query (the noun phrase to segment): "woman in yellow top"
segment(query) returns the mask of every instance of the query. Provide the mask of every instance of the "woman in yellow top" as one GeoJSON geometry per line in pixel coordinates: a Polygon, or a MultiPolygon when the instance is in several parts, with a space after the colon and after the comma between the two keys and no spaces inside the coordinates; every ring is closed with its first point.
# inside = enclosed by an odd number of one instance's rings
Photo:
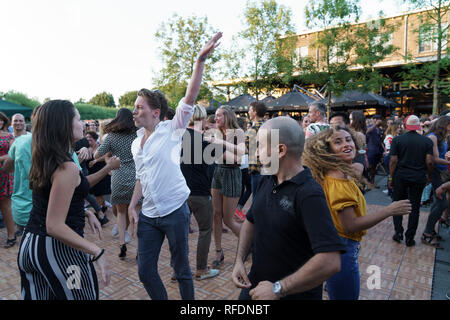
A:
{"type": "Polygon", "coordinates": [[[330,300],[355,300],[359,299],[360,279],[358,262],[359,242],[366,233],[366,229],[370,228],[390,216],[408,214],[411,210],[410,200],[405,200],[394,202],[388,206],[370,215],[366,215],[366,201],[355,181],[359,179],[353,170],[351,165],[359,146],[355,146],[355,136],[354,132],[346,128],[338,126],[327,130],[307,140],[304,152],[303,161],[311,170],[314,177],[323,187],[334,224],[347,249],[346,253],[341,255],[341,271],[329,279],[326,285],[330,300]]]}

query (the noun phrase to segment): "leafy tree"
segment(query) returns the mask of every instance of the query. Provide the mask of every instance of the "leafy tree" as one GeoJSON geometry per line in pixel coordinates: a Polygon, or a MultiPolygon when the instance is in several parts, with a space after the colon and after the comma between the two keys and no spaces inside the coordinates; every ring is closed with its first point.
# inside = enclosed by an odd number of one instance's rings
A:
{"type": "Polygon", "coordinates": [[[228,100],[223,96],[226,95],[230,100],[230,95],[237,95],[242,94],[245,90],[247,86],[243,81],[239,81],[242,75],[243,62],[243,57],[245,57],[245,50],[235,44],[239,43],[239,39],[235,34],[232,38],[230,47],[222,49],[221,59],[218,63],[218,75],[220,79],[233,79],[233,86],[227,86],[225,90],[219,87],[215,87],[216,90],[219,91],[218,95],[215,95],[215,100],[225,103],[228,100]],[[221,101],[222,97],[226,100],[221,101]]]}
{"type": "Polygon", "coordinates": [[[112,94],[105,92],[103,92],[96,95],[92,98],[89,100],[89,104],[97,105],[107,107],[115,107],[115,102],[112,94]]]}
{"type": "Polygon", "coordinates": [[[294,34],[295,28],[292,22],[292,13],[290,9],[282,5],[278,5],[276,1],[272,0],[264,0],[257,3],[248,1],[244,14],[244,20],[246,27],[243,31],[239,33],[239,36],[246,44],[244,51],[249,61],[248,75],[252,80],[248,85],[254,92],[257,99],[259,95],[264,89],[270,91],[273,87],[275,83],[280,81],[280,75],[282,82],[289,83],[292,77],[294,66],[294,56],[296,40],[292,37],[287,37],[294,34]]]}
{"type": "Polygon", "coordinates": [[[366,23],[358,23],[361,11],[358,0],[310,0],[305,9],[306,22],[309,27],[320,28],[314,46],[320,50],[319,66],[315,65],[309,60],[301,60],[301,66],[308,75],[309,81],[320,85],[326,84],[328,101],[328,113],[331,113],[331,93],[338,95],[347,90],[357,89],[365,92],[377,90],[391,81],[374,67],[388,55],[393,53],[396,48],[391,43],[392,35],[399,24],[387,23],[385,19],[380,18],[366,23]]]}
{"type": "Polygon", "coordinates": [[[110,107],[102,107],[102,106],[83,103],[75,103],[75,106],[78,110],[80,114],[81,119],[86,120],[94,120],[111,119],[115,117],[117,112],[117,110],[110,107]]]}
{"type": "Polygon", "coordinates": [[[34,108],[40,105],[41,103],[35,98],[29,98],[26,94],[16,91],[9,91],[3,95],[5,99],[6,100],[10,102],[29,107],[34,108]]]}
{"type": "Polygon", "coordinates": [[[122,95],[119,99],[119,104],[121,107],[126,106],[134,106],[134,104],[136,100],[138,91],[129,91],[122,95]]]}
{"type": "Polygon", "coordinates": [[[399,27],[399,23],[393,24],[387,24],[385,19],[381,18],[380,19],[359,25],[355,27],[354,36],[354,50],[356,57],[352,59],[351,64],[362,67],[356,71],[353,78],[355,86],[360,90],[365,92],[378,90],[381,86],[389,85],[390,80],[381,73],[379,68],[374,68],[376,64],[384,60],[385,57],[393,53],[397,48],[393,46],[392,39],[394,31],[399,27]]]}
{"type": "Polygon", "coordinates": [[[424,11],[419,14],[420,24],[420,28],[413,30],[419,34],[419,47],[426,41],[430,40],[437,53],[435,62],[422,64],[418,64],[410,55],[408,59],[411,63],[405,67],[402,75],[406,83],[410,83],[414,82],[419,84],[424,84],[431,81],[433,85],[433,104],[432,113],[436,115],[439,111],[441,95],[443,94],[448,96],[450,93],[450,86],[440,78],[442,71],[448,71],[450,66],[450,51],[448,45],[449,30],[448,27],[448,17],[450,10],[450,2],[443,0],[403,0],[416,9],[431,8],[431,10],[424,11]]]}
{"type": "MultiPolygon", "coordinates": [[[[165,94],[171,107],[176,107],[180,99],[184,96],[188,82],[193,72],[198,53],[204,45],[215,33],[209,24],[206,17],[180,17],[175,13],[170,20],[161,24],[155,35],[160,44],[158,51],[164,67],[156,75],[153,80],[158,88],[165,94]]],[[[198,100],[213,96],[208,86],[207,81],[212,80],[213,68],[220,55],[220,50],[215,50],[206,63],[201,87],[198,100]]]]}
{"type": "Polygon", "coordinates": [[[338,94],[354,86],[351,73],[349,69],[351,58],[351,51],[354,46],[354,40],[351,30],[351,24],[359,20],[360,13],[359,0],[310,0],[305,8],[306,24],[309,27],[323,29],[318,34],[314,46],[320,50],[320,65],[311,76],[314,77],[326,78],[328,101],[328,114],[330,114],[331,92],[338,94]]]}

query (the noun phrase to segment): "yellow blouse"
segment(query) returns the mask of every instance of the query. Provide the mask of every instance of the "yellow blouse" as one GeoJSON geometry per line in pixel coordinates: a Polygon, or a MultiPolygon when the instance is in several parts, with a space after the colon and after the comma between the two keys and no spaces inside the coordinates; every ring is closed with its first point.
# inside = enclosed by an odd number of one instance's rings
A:
{"type": "Polygon", "coordinates": [[[322,186],[324,190],[328,206],[330,210],[333,222],[338,232],[339,236],[357,241],[359,242],[367,232],[366,230],[359,232],[350,234],[345,232],[345,230],[339,218],[339,212],[348,207],[354,207],[355,217],[366,216],[366,202],[364,197],[359,188],[353,180],[335,178],[326,175],[322,186]]]}

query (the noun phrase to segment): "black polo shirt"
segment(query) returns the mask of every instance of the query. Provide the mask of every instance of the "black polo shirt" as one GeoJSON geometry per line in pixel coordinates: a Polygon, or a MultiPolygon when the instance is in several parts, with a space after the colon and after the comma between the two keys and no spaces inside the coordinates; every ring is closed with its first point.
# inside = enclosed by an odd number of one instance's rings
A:
{"type": "Polygon", "coordinates": [[[433,144],[432,140],[413,131],[409,131],[399,136],[393,138],[389,155],[398,157],[398,163],[394,175],[399,178],[408,181],[420,183],[426,183],[427,179],[426,177],[427,171],[426,158],[427,154],[433,155],[433,144]]]}
{"type": "MultiPolygon", "coordinates": [[[[341,241],[334,226],[322,187],[314,180],[309,169],[305,167],[305,169],[293,178],[278,185],[276,176],[263,176],[260,181],[254,201],[246,217],[254,226],[253,250],[252,255],[253,263],[249,275],[249,279],[254,287],[261,281],[266,280],[274,282],[294,273],[316,254],[325,252],[338,251],[345,252],[345,246],[341,241]]],[[[311,290],[286,297],[290,299],[322,299],[322,285],[311,290]]]]}

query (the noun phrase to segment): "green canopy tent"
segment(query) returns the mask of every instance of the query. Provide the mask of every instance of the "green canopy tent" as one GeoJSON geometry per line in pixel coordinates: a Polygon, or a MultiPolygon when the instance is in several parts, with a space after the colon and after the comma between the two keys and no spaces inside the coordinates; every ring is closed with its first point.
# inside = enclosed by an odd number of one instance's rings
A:
{"type": "Polygon", "coordinates": [[[23,115],[26,119],[30,119],[33,109],[29,107],[27,107],[20,105],[4,100],[0,100],[0,111],[4,113],[8,118],[11,118],[14,114],[19,113],[23,115]]]}

